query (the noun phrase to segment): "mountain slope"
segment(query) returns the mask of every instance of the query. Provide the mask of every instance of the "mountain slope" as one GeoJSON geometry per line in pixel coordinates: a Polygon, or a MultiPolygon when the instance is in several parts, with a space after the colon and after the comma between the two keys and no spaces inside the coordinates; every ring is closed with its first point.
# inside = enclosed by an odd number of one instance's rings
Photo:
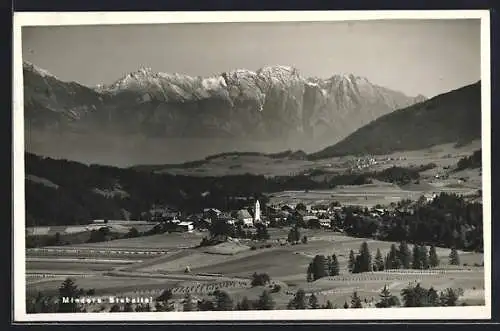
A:
{"type": "Polygon", "coordinates": [[[25,125],[28,127],[33,127],[45,129],[69,129],[72,124],[84,122],[87,116],[94,112],[103,105],[103,97],[94,90],[74,82],[63,82],[45,70],[41,69],[30,63],[24,61],[23,65],[25,125]]]}
{"type": "MultiPolygon", "coordinates": [[[[111,84],[90,88],[74,83],[64,82],[31,64],[25,63],[24,68],[26,129],[30,135],[27,147],[36,145],[41,138],[51,134],[57,129],[58,134],[54,139],[54,149],[58,149],[57,142],[67,140],[67,135],[77,132],[86,134],[76,142],[83,150],[97,134],[104,134],[125,140],[133,136],[139,136],[145,139],[221,139],[231,144],[231,149],[224,149],[225,142],[220,147],[203,155],[201,151],[192,157],[199,158],[215,153],[249,149],[249,142],[261,141],[275,147],[257,152],[274,152],[286,149],[302,149],[309,152],[338,141],[358,128],[383,115],[423,100],[422,96],[413,97],[373,84],[365,78],[352,75],[335,75],[327,79],[303,77],[296,68],[285,66],[268,66],[255,71],[241,69],[229,71],[210,77],[194,77],[178,74],[157,73],[145,67],[128,74],[111,84]]],[[[107,149],[112,154],[115,146],[106,146],[108,139],[101,139],[98,146],[88,147],[90,160],[95,161],[92,157],[92,148],[107,149]]],[[[181,162],[187,160],[170,155],[171,159],[157,162],[181,162]]],[[[51,146],[50,141],[43,141],[44,146],[51,146]]],[[[50,149],[42,154],[51,154],[50,149]]],[[[57,157],[68,157],[59,153],[57,157]]],[[[135,163],[143,162],[139,158],[135,163]]]]}
{"type": "Polygon", "coordinates": [[[466,143],[481,137],[481,84],[477,83],[440,95],[421,103],[391,113],[381,117],[359,129],[342,141],[309,156],[310,159],[318,159],[351,154],[386,154],[394,151],[423,149],[435,145],[449,143],[466,143]]]}

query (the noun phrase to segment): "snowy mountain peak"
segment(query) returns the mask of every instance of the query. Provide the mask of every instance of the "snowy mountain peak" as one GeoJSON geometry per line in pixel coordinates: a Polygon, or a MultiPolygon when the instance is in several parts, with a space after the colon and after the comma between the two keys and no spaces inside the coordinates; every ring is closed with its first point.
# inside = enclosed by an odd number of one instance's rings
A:
{"type": "Polygon", "coordinates": [[[37,66],[32,63],[27,61],[23,61],[23,69],[28,71],[33,72],[43,77],[52,77],[57,79],[57,77],[48,71],[37,66]]]}

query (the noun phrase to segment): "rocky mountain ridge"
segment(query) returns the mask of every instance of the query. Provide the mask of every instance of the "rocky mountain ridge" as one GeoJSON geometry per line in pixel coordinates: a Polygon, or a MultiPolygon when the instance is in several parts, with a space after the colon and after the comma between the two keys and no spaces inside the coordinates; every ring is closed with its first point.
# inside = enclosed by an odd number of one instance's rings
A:
{"type": "MultiPolygon", "coordinates": [[[[74,82],[64,82],[44,70],[24,62],[24,89],[26,129],[31,132],[31,139],[36,141],[38,132],[94,134],[103,132],[120,137],[138,135],[147,138],[165,138],[240,139],[244,141],[280,141],[280,149],[301,149],[312,151],[339,141],[360,127],[385,114],[425,100],[423,96],[411,97],[371,83],[368,79],[352,75],[334,75],[328,79],[304,78],[296,68],[281,65],[267,66],[255,71],[241,69],[229,71],[209,77],[194,77],[181,74],[157,73],[146,67],[128,74],[111,84],[90,88],[74,82]]],[[[243,143],[241,150],[246,149],[243,143]]]]}

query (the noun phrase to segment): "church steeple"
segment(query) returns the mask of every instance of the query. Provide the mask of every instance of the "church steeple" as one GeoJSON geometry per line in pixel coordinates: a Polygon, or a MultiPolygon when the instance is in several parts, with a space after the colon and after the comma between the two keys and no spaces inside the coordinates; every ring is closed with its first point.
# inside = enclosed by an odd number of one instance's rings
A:
{"type": "Polygon", "coordinates": [[[258,199],[255,204],[255,211],[254,218],[254,222],[260,222],[261,220],[261,216],[260,203],[258,199]]]}

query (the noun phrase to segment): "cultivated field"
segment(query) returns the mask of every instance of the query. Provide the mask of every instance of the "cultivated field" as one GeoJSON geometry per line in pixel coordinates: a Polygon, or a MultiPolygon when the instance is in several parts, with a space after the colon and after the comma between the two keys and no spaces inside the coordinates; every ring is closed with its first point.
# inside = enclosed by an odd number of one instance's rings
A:
{"type": "Polygon", "coordinates": [[[381,289],[387,284],[394,295],[410,283],[420,282],[423,286],[433,286],[437,291],[449,287],[465,289],[462,300],[470,304],[484,304],[484,271],[482,267],[473,267],[483,263],[483,254],[477,253],[459,252],[461,263],[468,265],[455,268],[448,266],[449,249],[436,248],[441,262],[439,271],[424,272],[399,270],[395,272],[378,272],[353,275],[347,272],[347,259],[350,250],[358,251],[362,242],[366,240],[373,256],[378,248],[383,254],[387,253],[392,243],[351,237],[325,230],[301,230],[301,235],[308,235],[308,244],[279,246],[278,241],[286,239],[289,228],[268,230],[272,239],[268,241],[273,247],[250,250],[249,245],[229,243],[217,247],[191,248],[199,242],[200,234],[192,233],[181,234],[177,233],[112,241],[98,244],[78,245],[71,247],[74,256],[43,256],[32,251],[27,260],[27,292],[42,291],[55,292],[65,277],[57,276],[72,271],[78,286],[87,289],[94,288],[97,294],[132,295],[140,294],[156,297],[166,288],[172,288],[175,297],[181,298],[188,292],[200,298],[207,297],[217,289],[225,289],[236,301],[245,296],[256,300],[264,288],[249,286],[252,273],[267,273],[282,289],[272,295],[279,309],[284,307],[300,287],[308,293],[316,293],[321,304],[327,300],[340,307],[348,300],[355,289],[368,307],[372,298],[376,300],[381,289]],[[306,280],[307,267],[316,254],[330,255],[337,254],[341,270],[340,276],[324,278],[310,284],[306,280]],[[142,251],[164,249],[158,255],[133,254],[134,258],[124,255],[112,258],[100,256],[102,252],[136,248],[142,251]],[[185,246],[190,239],[194,245],[190,248],[178,249],[181,241],[185,246]],[[91,250],[96,257],[88,257],[91,250]],[[190,273],[185,273],[186,266],[190,268],[190,273]],[[77,254],[87,254],[83,259],[77,254]]]}
{"type": "MultiPolygon", "coordinates": [[[[459,252],[461,266],[452,268],[448,265],[449,249],[436,248],[441,264],[436,270],[422,272],[410,270],[389,271],[352,275],[347,270],[347,261],[350,250],[358,251],[362,242],[366,241],[373,256],[378,248],[384,257],[393,243],[346,236],[332,231],[300,229],[301,236],[308,236],[308,243],[295,245],[281,244],[287,240],[289,228],[269,228],[270,240],[265,243],[257,243],[246,240],[236,240],[215,246],[196,248],[207,232],[172,233],[95,243],[87,243],[68,246],[28,249],[26,253],[27,287],[29,294],[38,291],[55,293],[65,277],[72,276],[79,287],[96,290],[96,294],[126,295],[139,294],[156,297],[166,288],[172,289],[175,298],[181,298],[188,292],[199,298],[207,297],[218,289],[224,289],[237,301],[246,296],[252,300],[258,298],[265,287],[251,287],[250,280],[253,273],[267,273],[282,288],[272,296],[278,307],[283,309],[299,288],[317,295],[321,304],[328,300],[338,307],[349,301],[353,291],[357,291],[365,306],[373,304],[382,288],[387,285],[393,294],[397,294],[410,283],[420,282],[423,287],[433,286],[437,291],[450,287],[464,289],[464,295],[460,300],[471,305],[484,304],[484,267],[477,267],[483,263],[484,255],[479,253],[459,252]],[[340,266],[340,275],[307,283],[305,270],[317,254],[328,256],[336,253],[340,266]]],[[[481,187],[480,170],[466,170],[451,174],[446,180],[435,176],[455,165],[461,157],[469,155],[481,146],[475,143],[458,149],[449,144],[427,150],[392,154],[387,162],[371,166],[368,170],[374,171],[395,165],[406,166],[436,163],[437,167],[422,173],[420,183],[401,186],[376,181],[371,185],[346,186],[324,191],[288,191],[270,195],[271,203],[293,203],[304,202],[327,203],[338,201],[344,205],[373,206],[377,204],[385,205],[405,199],[416,199],[425,193],[451,192],[466,195],[475,194],[481,187]]],[[[314,162],[298,160],[274,159],[262,156],[231,156],[212,160],[196,168],[168,169],[169,172],[187,174],[232,174],[249,172],[270,175],[285,175],[321,168],[332,172],[344,171],[353,157],[335,158],[314,162]]],[[[90,230],[80,227],[40,227],[27,231],[42,235],[59,233],[67,235],[90,230]]],[[[148,223],[135,226],[151,227],[148,223]]],[[[121,223],[114,227],[125,227],[121,223]]]]}

